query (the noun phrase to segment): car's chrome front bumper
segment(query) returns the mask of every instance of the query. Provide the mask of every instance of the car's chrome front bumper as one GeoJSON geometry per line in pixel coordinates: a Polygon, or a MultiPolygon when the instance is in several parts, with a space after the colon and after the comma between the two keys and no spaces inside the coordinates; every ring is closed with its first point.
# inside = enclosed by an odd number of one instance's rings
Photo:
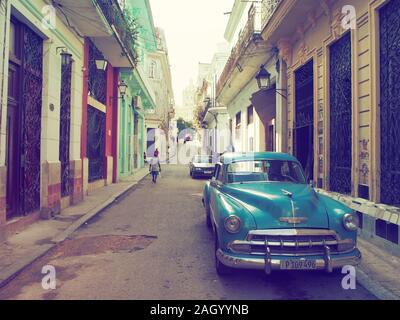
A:
{"type": "MultiPolygon", "coordinates": [[[[289,257],[282,258],[284,257],[271,256],[267,252],[263,258],[262,256],[256,257],[247,257],[234,254],[229,254],[218,248],[217,257],[220,262],[229,267],[239,269],[254,269],[263,270],[268,274],[270,274],[272,270],[281,270],[281,261],[286,258],[291,258],[289,257]]],[[[357,266],[361,261],[361,252],[357,249],[356,249],[349,255],[341,256],[343,255],[331,255],[329,250],[326,251],[324,257],[315,259],[316,263],[316,270],[325,270],[330,273],[335,269],[348,265],[357,266]]],[[[311,257],[301,257],[297,256],[292,259],[308,259],[311,257]]]]}

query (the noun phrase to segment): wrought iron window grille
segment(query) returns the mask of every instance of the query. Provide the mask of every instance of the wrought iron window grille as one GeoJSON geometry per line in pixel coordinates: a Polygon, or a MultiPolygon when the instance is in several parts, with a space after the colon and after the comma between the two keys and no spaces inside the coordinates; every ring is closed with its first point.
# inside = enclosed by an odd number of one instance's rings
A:
{"type": "Polygon", "coordinates": [[[100,50],[97,48],[91,40],[89,40],[89,72],[87,82],[88,80],[88,85],[89,95],[91,96],[100,102],[106,104],[107,80],[105,72],[97,68],[96,60],[104,60],[104,57],[100,50]]]}

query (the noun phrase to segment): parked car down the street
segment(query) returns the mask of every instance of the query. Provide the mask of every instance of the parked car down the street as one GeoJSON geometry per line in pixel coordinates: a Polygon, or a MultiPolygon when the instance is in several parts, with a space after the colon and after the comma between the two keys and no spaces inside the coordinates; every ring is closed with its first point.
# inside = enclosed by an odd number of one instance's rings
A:
{"type": "Polygon", "coordinates": [[[213,229],[215,237],[215,260],[217,273],[222,275],[230,272],[232,268],[241,269],[262,269],[268,274],[273,270],[325,270],[329,273],[346,265],[358,265],[361,259],[361,253],[356,247],[358,223],[358,216],[348,207],[326,196],[317,193],[311,185],[307,183],[301,165],[297,159],[287,154],[266,152],[250,154],[233,153],[224,155],[216,165],[215,173],[212,179],[206,183],[203,193],[203,202],[206,212],[207,225],[213,229]]]}
{"type": "Polygon", "coordinates": [[[210,178],[213,176],[215,167],[215,163],[213,161],[213,157],[208,155],[195,155],[189,165],[189,173],[192,178],[203,177],[210,178]]]}

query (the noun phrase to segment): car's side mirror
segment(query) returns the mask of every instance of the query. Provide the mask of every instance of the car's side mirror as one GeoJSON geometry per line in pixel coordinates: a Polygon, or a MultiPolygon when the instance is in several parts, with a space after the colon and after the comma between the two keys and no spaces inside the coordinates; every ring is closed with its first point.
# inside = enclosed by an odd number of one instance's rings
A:
{"type": "Polygon", "coordinates": [[[210,182],[211,186],[216,187],[217,185],[217,181],[214,175],[210,180],[210,182]]]}

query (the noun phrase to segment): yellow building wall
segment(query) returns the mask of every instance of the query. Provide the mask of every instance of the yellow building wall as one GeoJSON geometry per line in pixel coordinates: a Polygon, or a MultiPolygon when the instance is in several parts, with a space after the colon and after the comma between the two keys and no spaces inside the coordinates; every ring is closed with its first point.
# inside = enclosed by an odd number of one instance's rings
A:
{"type": "Polygon", "coordinates": [[[358,185],[369,186],[370,200],[379,201],[379,167],[378,163],[379,157],[378,124],[379,120],[376,109],[379,102],[377,91],[379,80],[379,69],[376,69],[376,65],[379,61],[379,52],[377,48],[379,39],[378,9],[389,0],[363,0],[343,1],[339,0],[326,7],[318,6],[309,14],[307,19],[299,17],[296,39],[292,42],[291,56],[288,62],[288,111],[287,126],[288,152],[293,153],[293,129],[295,109],[294,72],[312,58],[314,62],[314,171],[314,176],[322,180],[322,187],[329,190],[329,62],[329,47],[346,32],[351,32],[352,46],[353,92],[352,117],[352,152],[353,156],[352,173],[352,196],[358,196],[358,185]],[[341,27],[341,13],[342,7],[350,4],[355,7],[357,16],[356,24],[358,28],[348,31],[341,27]]]}

